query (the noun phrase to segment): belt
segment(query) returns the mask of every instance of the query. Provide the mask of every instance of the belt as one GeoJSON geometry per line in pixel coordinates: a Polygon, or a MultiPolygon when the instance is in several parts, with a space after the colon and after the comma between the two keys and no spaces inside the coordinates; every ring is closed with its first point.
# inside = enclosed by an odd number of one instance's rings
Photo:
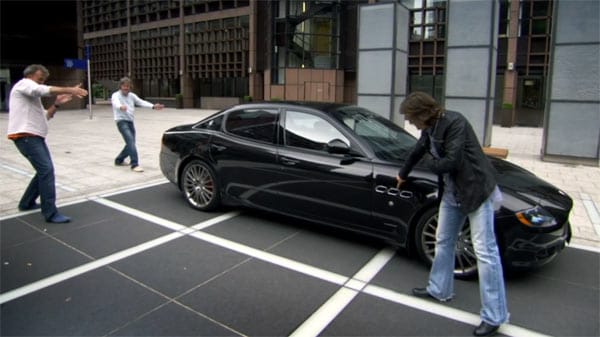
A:
{"type": "Polygon", "coordinates": [[[16,133],[10,134],[8,135],[8,139],[15,140],[20,138],[29,137],[37,137],[44,138],[40,136],[35,134],[23,132],[19,132],[21,133],[16,133]]]}

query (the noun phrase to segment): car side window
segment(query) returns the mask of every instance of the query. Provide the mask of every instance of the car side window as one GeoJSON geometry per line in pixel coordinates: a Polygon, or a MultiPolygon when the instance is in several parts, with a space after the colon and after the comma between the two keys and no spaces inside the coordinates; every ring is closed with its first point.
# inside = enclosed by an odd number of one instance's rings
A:
{"type": "Polygon", "coordinates": [[[286,146],[296,147],[315,150],[325,151],[327,143],[334,139],[338,139],[350,146],[350,141],[338,130],[329,122],[318,116],[307,113],[287,110],[285,117],[284,138],[286,146]]]}
{"type": "Polygon", "coordinates": [[[201,129],[216,130],[220,130],[222,124],[223,118],[223,116],[219,116],[217,117],[202,123],[200,123],[194,126],[194,129],[201,129]]]}
{"type": "Polygon", "coordinates": [[[278,113],[278,109],[248,109],[238,110],[230,112],[226,120],[225,126],[225,130],[230,133],[246,138],[263,142],[275,143],[276,139],[277,119],[278,113]]]}

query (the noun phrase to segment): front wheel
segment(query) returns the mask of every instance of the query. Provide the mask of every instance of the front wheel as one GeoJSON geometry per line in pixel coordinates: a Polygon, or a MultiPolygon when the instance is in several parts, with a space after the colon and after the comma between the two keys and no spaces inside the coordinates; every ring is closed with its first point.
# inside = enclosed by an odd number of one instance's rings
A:
{"type": "Polygon", "coordinates": [[[189,205],[197,210],[208,211],[216,209],[220,204],[220,197],[216,175],[211,167],[202,161],[198,160],[193,160],[184,167],[181,178],[181,187],[184,195],[189,205]]]}
{"type": "MultiPolygon", "coordinates": [[[[414,242],[416,251],[420,259],[428,265],[432,264],[435,253],[436,233],[438,222],[438,210],[435,208],[431,208],[424,213],[420,219],[415,229],[414,242]]],[[[473,278],[477,273],[477,260],[472,243],[468,219],[462,226],[457,238],[455,249],[455,262],[454,275],[458,278],[473,278]]]]}

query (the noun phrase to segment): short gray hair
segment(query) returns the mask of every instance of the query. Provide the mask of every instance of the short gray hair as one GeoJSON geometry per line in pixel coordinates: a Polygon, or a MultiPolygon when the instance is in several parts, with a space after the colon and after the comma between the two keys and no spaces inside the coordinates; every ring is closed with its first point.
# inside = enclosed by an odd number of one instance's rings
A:
{"type": "Polygon", "coordinates": [[[125,76],[126,77],[122,77],[119,81],[119,87],[125,84],[131,85],[131,79],[129,77],[125,76]]]}
{"type": "Polygon", "coordinates": [[[24,77],[28,77],[34,74],[39,71],[43,73],[46,78],[49,76],[49,72],[47,68],[44,66],[40,64],[31,64],[26,67],[23,72],[24,77]]]}

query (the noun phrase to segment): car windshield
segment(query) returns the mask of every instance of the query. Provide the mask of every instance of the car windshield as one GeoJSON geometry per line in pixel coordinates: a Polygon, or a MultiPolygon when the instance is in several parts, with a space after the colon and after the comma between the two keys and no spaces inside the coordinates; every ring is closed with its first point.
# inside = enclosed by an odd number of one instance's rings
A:
{"type": "Polygon", "coordinates": [[[397,125],[373,112],[357,106],[347,106],[336,109],[332,112],[332,116],[340,121],[343,125],[349,129],[359,138],[368,143],[378,158],[383,160],[396,161],[405,160],[406,157],[416,143],[417,139],[397,125]]]}

